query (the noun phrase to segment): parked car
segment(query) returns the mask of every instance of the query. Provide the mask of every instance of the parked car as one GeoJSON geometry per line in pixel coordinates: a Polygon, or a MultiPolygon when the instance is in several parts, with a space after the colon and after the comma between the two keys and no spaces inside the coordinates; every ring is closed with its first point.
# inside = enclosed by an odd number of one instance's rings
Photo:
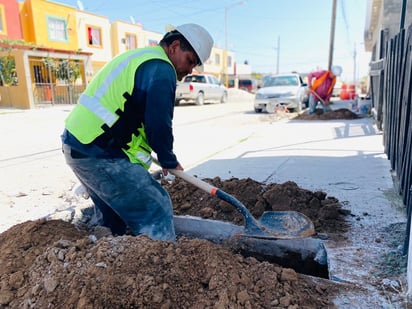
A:
{"type": "Polygon", "coordinates": [[[239,79],[239,89],[240,89],[253,93],[255,93],[257,89],[257,84],[255,80],[251,79],[239,79]]]}
{"type": "MultiPolygon", "coordinates": [[[[247,91],[251,93],[255,93],[257,89],[257,84],[256,80],[252,79],[239,79],[238,82],[237,88],[242,90],[247,91]]],[[[230,81],[229,79],[228,86],[230,88],[234,88],[235,86],[235,80],[231,79],[230,81]]]]}
{"type": "Polygon", "coordinates": [[[276,107],[286,108],[289,110],[295,110],[299,112],[308,105],[308,93],[307,84],[304,83],[300,75],[295,73],[291,73],[289,74],[279,74],[270,76],[265,79],[261,88],[257,90],[256,95],[255,93],[254,108],[255,112],[259,113],[263,111],[269,112],[273,112],[276,107]]]}
{"type": "Polygon", "coordinates": [[[228,93],[227,89],[215,76],[207,74],[191,74],[184,77],[182,81],[177,83],[175,105],[179,105],[182,100],[189,102],[194,101],[196,105],[202,105],[208,101],[217,101],[223,103],[227,102],[228,93]]]}

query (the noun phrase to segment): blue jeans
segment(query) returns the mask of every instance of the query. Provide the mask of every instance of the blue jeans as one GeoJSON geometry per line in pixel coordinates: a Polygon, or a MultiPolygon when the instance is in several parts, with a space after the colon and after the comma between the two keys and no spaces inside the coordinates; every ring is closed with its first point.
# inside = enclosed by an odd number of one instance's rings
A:
{"type": "Polygon", "coordinates": [[[316,96],[310,93],[309,96],[309,114],[311,114],[315,113],[318,102],[322,107],[325,113],[331,110],[328,108],[330,107],[326,106],[316,98],[314,97],[316,96]]]}
{"type": "Polygon", "coordinates": [[[145,168],[138,164],[133,164],[126,158],[103,159],[99,158],[72,158],[70,146],[62,145],[66,161],[77,177],[87,190],[94,203],[102,213],[105,226],[109,227],[114,235],[124,235],[128,226],[135,235],[144,234],[155,240],[170,240],[175,241],[176,237],[173,222],[173,211],[171,199],[168,193],[148,172],[145,168]]]}

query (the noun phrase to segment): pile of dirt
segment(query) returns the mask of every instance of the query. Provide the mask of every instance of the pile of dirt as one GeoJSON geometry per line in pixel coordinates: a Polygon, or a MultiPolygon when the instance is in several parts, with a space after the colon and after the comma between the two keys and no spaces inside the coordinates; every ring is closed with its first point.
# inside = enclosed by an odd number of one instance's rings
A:
{"type": "Polygon", "coordinates": [[[154,241],[144,236],[125,236],[96,238],[66,222],[40,220],[16,225],[0,235],[0,265],[1,281],[0,306],[4,308],[203,308],[331,308],[330,295],[338,291],[321,282],[314,283],[307,277],[302,276],[291,269],[286,269],[264,262],[234,254],[227,249],[204,240],[181,238],[175,243],[154,241]]]}
{"type": "MultiPolygon", "coordinates": [[[[0,307],[9,308],[194,308],[333,308],[331,301],[338,291],[337,286],[327,281],[315,281],[290,269],[236,254],[229,249],[212,243],[206,240],[179,238],[177,243],[154,241],[144,236],[128,236],[112,237],[109,232],[103,233],[99,227],[85,229],[78,225],[59,220],[40,220],[16,225],[0,235],[0,272],[1,276],[0,307]]],[[[340,203],[334,198],[328,198],[324,192],[312,192],[300,188],[293,182],[264,185],[250,179],[232,179],[223,181],[219,178],[204,180],[213,184],[242,201],[257,218],[264,210],[295,210],[303,212],[313,220],[318,232],[339,234],[347,228],[340,203]]],[[[173,199],[175,214],[188,214],[242,224],[242,218],[233,207],[176,178],[172,183],[163,183],[173,199]]]]}
{"type": "Polygon", "coordinates": [[[284,109],[278,110],[272,113],[268,113],[264,114],[260,117],[261,121],[274,122],[287,119],[288,120],[325,120],[323,121],[332,120],[347,120],[356,119],[360,118],[360,116],[346,108],[341,108],[327,112],[325,112],[321,109],[317,108],[313,114],[309,114],[307,110],[301,113],[291,112],[284,109]]]}
{"type": "MultiPolygon", "coordinates": [[[[303,213],[313,221],[316,232],[335,240],[341,239],[348,228],[345,218],[351,212],[342,208],[342,204],[336,198],[328,196],[325,192],[319,191],[313,192],[299,187],[296,183],[289,181],[282,184],[273,183],[267,184],[260,183],[250,178],[244,179],[233,178],[224,181],[217,177],[212,179],[202,179],[206,182],[230,194],[242,203],[251,213],[255,218],[259,218],[265,211],[280,211],[291,210],[303,213]]],[[[198,216],[204,218],[227,221],[240,225],[244,224],[242,215],[232,205],[209,194],[180,179],[176,178],[171,184],[164,181],[163,184],[170,194],[172,199],[175,214],[198,216]]]]}
{"type": "Polygon", "coordinates": [[[344,119],[349,120],[354,119],[358,119],[359,117],[357,114],[345,108],[339,108],[341,109],[332,110],[328,112],[325,112],[321,109],[316,109],[314,114],[310,114],[307,112],[300,114],[293,118],[293,119],[298,120],[331,120],[344,119]]]}

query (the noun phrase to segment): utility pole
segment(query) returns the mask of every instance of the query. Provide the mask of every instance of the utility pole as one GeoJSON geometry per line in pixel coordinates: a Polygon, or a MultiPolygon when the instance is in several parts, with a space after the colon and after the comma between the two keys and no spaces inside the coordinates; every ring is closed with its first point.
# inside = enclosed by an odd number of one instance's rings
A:
{"type": "Polygon", "coordinates": [[[353,72],[353,82],[356,87],[356,58],[357,54],[356,45],[356,41],[354,45],[353,59],[354,63],[353,72]]]}
{"type": "Polygon", "coordinates": [[[277,43],[277,47],[275,47],[276,52],[277,50],[277,55],[276,70],[276,74],[279,74],[279,66],[280,50],[280,36],[278,36],[277,43]]]}
{"type": "Polygon", "coordinates": [[[334,40],[335,29],[336,13],[337,0],[333,0],[332,15],[331,26],[330,39],[329,58],[328,66],[328,70],[331,70],[331,68],[333,61],[334,40]]]}

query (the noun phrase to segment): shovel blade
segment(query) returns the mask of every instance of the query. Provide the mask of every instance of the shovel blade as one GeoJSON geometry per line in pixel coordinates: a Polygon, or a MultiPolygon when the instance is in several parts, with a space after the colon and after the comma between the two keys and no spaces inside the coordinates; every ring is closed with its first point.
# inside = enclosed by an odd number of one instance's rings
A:
{"type": "Polygon", "coordinates": [[[314,235],[315,231],[313,223],[308,217],[303,214],[299,212],[293,211],[268,211],[263,213],[262,217],[257,221],[264,227],[265,233],[276,235],[281,235],[288,236],[291,238],[295,238],[308,237],[314,235]]]}
{"type": "Polygon", "coordinates": [[[315,234],[314,226],[311,220],[303,214],[295,211],[270,211],[268,212],[264,212],[260,219],[257,220],[250,216],[245,218],[245,227],[241,236],[250,238],[269,239],[293,239],[309,237],[315,234]]]}

